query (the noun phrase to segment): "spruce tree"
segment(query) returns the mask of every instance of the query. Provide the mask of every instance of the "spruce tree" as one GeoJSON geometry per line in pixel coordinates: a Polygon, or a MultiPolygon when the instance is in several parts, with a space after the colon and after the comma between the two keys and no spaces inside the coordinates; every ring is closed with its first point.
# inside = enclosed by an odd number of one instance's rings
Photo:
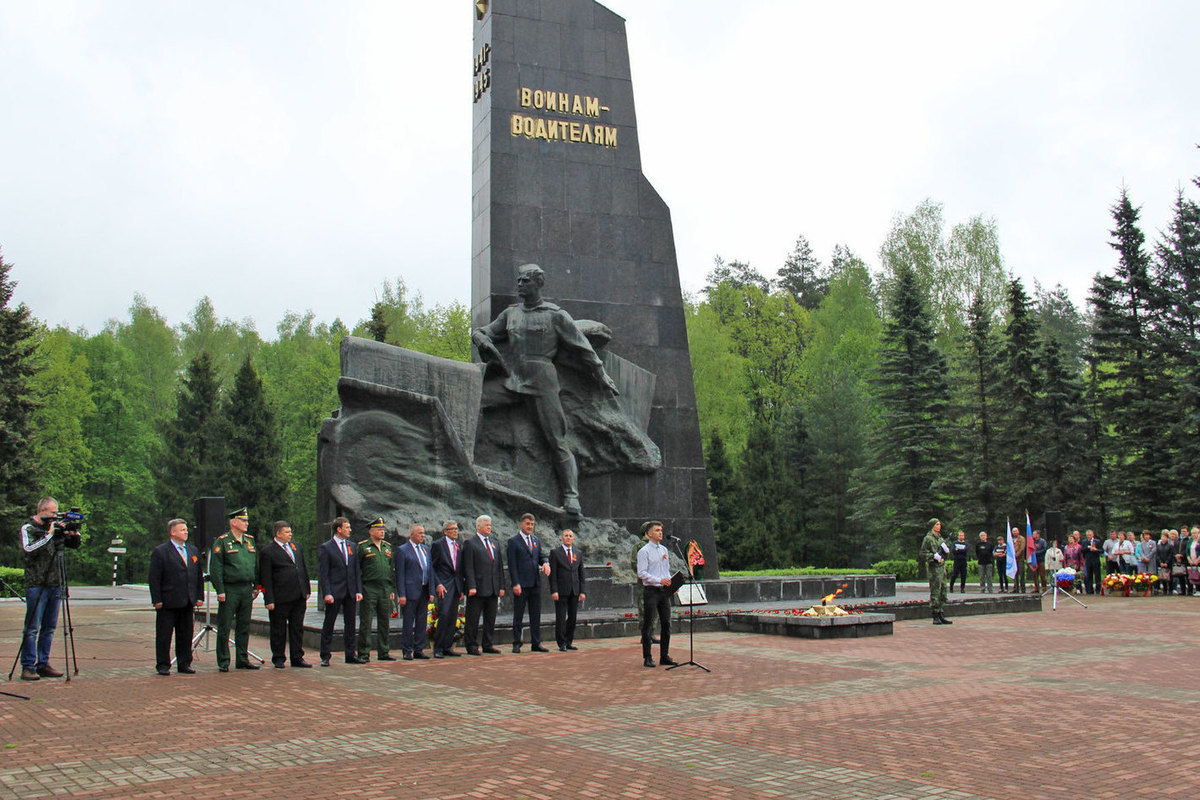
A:
{"type": "Polygon", "coordinates": [[[176,401],[176,416],[164,432],[166,451],[157,475],[157,489],[160,515],[164,521],[172,517],[191,518],[194,498],[219,495],[223,488],[223,460],[226,454],[219,411],[219,388],[212,361],[207,352],[202,351],[190,362],[176,401]]]}
{"type": "Polygon", "coordinates": [[[1054,334],[1042,329],[1037,355],[1040,391],[1037,402],[1036,428],[1038,443],[1028,463],[1037,482],[1042,510],[1062,510],[1069,520],[1087,519],[1088,470],[1087,455],[1087,428],[1082,381],[1075,368],[1065,357],[1054,334]]]}
{"type": "Polygon", "coordinates": [[[976,294],[968,310],[967,338],[960,350],[955,369],[959,376],[955,407],[955,494],[967,517],[962,527],[982,527],[993,534],[1003,516],[1000,510],[998,447],[997,438],[1001,381],[998,369],[999,344],[992,323],[992,315],[981,293],[976,294]]]}
{"type": "Polygon", "coordinates": [[[714,532],[722,566],[727,564],[728,555],[739,532],[737,526],[740,515],[736,514],[735,477],[733,467],[728,458],[724,442],[718,428],[714,426],[710,433],[705,451],[705,464],[714,532]]]}
{"type": "Polygon", "coordinates": [[[233,390],[226,393],[222,406],[222,420],[223,434],[217,457],[223,488],[222,492],[231,508],[246,506],[251,514],[251,531],[269,536],[271,522],[286,517],[286,482],[283,471],[278,431],[266,402],[263,385],[248,355],[236,375],[233,390]]]}
{"type": "Polygon", "coordinates": [[[816,309],[828,293],[829,285],[828,275],[823,273],[821,262],[815,255],[807,238],[801,234],[797,239],[792,252],[786,259],[783,267],[778,271],[776,283],[779,287],[789,292],[800,305],[809,310],[816,309]]]}
{"type": "Polygon", "coordinates": [[[756,414],[749,431],[747,445],[736,473],[735,508],[740,517],[738,534],[732,537],[730,551],[736,569],[764,569],[790,566],[792,562],[792,539],[794,512],[790,500],[792,486],[786,456],[777,437],[773,421],[762,413],[756,414]]]}
{"type": "Polygon", "coordinates": [[[855,480],[858,500],[855,515],[868,529],[885,532],[892,556],[912,556],[929,517],[942,515],[946,509],[945,450],[947,439],[947,367],[945,358],[935,345],[935,333],[926,297],[912,268],[899,264],[890,288],[876,383],[877,397],[881,412],[870,455],[871,465],[855,480]]]}
{"type": "Polygon", "coordinates": [[[11,535],[36,502],[37,467],[31,456],[31,416],[35,408],[32,392],[32,381],[37,371],[32,359],[36,346],[37,328],[25,303],[10,307],[16,283],[9,279],[10,265],[4,261],[0,252],[0,529],[6,533],[0,539],[0,565],[21,566],[19,539],[11,535]]]}
{"type": "Polygon", "coordinates": [[[1002,471],[999,480],[1002,490],[1001,499],[1013,513],[1042,508],[1040,496],[1043,486],[1030,466],[1040,444],[1037,431],[1038,397],[1039,386],[1035,370],[1036,322],[1031,312],[1029,299],[1020,280],[1011,279],[1008,290],[1008,317],[1003,332],[1001,352],[1001,369],[999,397],[1003,411],[998,439],[1000,447],[998,457],[1002,471]]]}

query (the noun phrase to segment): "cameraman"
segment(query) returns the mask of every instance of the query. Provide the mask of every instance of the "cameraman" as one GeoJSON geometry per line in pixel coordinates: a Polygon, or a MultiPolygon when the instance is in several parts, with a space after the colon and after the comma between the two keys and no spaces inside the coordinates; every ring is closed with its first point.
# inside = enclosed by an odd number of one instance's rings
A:
{"type": "Polygon", "coordinates": [[[38,502],[37,513],[20,530],[25,563],[26,613],[20,658],[22,666],[21,680],[36,681],[43,677],[62,677],[63,673],[52,668],[49,663],[53,639],[59,616],[63,547],[79,548],[82,535],[77,531],[69,531],[58,519],[58,502],[52,497],[44,497],[38,502]]]}

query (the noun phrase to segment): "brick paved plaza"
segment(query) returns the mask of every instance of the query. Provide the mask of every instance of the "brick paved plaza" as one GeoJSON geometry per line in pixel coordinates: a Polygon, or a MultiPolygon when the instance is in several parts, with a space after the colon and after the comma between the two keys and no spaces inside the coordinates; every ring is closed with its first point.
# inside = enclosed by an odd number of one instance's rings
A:
{"type": "MultiPolygon", "coordinates": [[[[645,798],[1120,798],[1200,796],[1196,765],[1200,739],[1200,598],[1101,598],[1032,613],[957,618],[953,627],[898,621],[893,637],[822,641],[727,633],[698,636],[696,659],[714,671],[644,669],[635,639],[584,640],[578,653],[520,654],[349,666],[217,673],[212,652],[198,654],[196,676],[153,674],[153,613],[133,603],[74,602],[73,609],[80,674],[71,681],[7,682],[0,689],[30,696],[30,701],[0,696],[0,798],[79,797],[250,798],[645,798]]],[[[0,641],[9,667],[17,649],[23,605],[0,602],[0,641]]],[[[686,637],[679,637],[673,655],[686,658],[686,637]]],[[[255,637],[251,648],[266,655],[266,641],[255,637]]],[[[62,649],[56,641],[55,666],[61,668],[62,649]]]]}

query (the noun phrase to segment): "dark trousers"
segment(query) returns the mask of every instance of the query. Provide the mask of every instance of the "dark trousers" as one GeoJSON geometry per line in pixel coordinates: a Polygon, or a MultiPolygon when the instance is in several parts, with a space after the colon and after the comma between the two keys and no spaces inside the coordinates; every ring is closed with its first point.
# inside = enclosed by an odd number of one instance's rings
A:
{"type": "Polygon", "coordinates": [[[654,586],[643,586],[644,610],[642,619],[641,636],[643,658],[651,658],[651,633],[656,613],[659,618],[660,630],[659,634],[660,642],[660,660],[669,656],[670,634],[670,604],[671,592],[669,588],[654,586]]]}
{"type": "Polygon", "coordinates": [[[571,595],[559,594],[560,599],[555,602],[555,636],[557,644],[561,648],[572,644],[575,630],[578,601],[578,595],[571,595]]]}
{"type": "Polygon", "coordinates": [[[1026,593],[1026,565],[1025,558],[1023,555],[1017,559],[1016,568],[1016,574],[1012,581],[1013,593],[1026,593]]]}
{"type": "Polygon", "coordinates": [[[172,635],[175,639],[175,657],[177,668],[190,666],[192,661],[191,641],[194,631],[194,609],[191,605],[177,608],[161,608],[156,610],[156,666],[158,670],[169,669],[172,635]]]}
{"type": "Polygon", "coordinates": [[[965,587],[967,575],[967,561],[955,559],[953,563],[953,567],[949,582],[949,588],[952,589],[956,580],[960,580],[960,592],[965,592],[965,587]]]}
{"type": "Polygon", "coordinates": [[[520,596],[514,593],[513,598],[514,613],[513,620],[513,644],[520,644],[522,640],[522,621],[524,612],[527,608],[530,632],[530,642],[534,645],[540,645],[542,640],[540,630],[541,595],[539,584],[530,587],[522,586],[520,596]]]}
{"type": "Polygon", "coordinates": [[[218,666],[228,667],[230,663],[229,638],[232,630],[235,647],[236,666],[240,667],[249,666],[248,648],[253,592],[252,584],[226,584],[224,593],[227,600],[218,603],[216,655],[218,666]]]}
{"type": "Polygon", "coordinates": [[[320,641],[320,656],[322,660],[328,660],[331,656],[331,651],[335,622],[340,611],[343,619],[343,647],[345,659],[350,660],[357,657],[357,625],[356,621],[357,609],[357,602],[352,594],[342,598],[334,598],[333,602],[324,605],[324,617],[320,641]]]}
{"type": "Polygon", "coordinates": [[[273,664],[283,664],[285,660],[285,645],[288,646],[291,661],[294,665],[303,659],[304,652],[302,644],[303,625],[306,603],[305,597],[290,602],[276,602],[274,609],[268,611],[270,631],[269,636],[273,664]]]}
{"type": "Polygon", "coordinates": [[[1000,592],[1008,592],[1008,582],[1007,567],[1006,563],[1002,561],[996,562],[997,575],[997,579],[1000,592]]]}
{"type": "Polygon", "coordinates": [[[1084,569],[1084,578],[1083,580],[1085,589],[1088,594],[1099,593],[1101,585],[1102,572],[1099,559],[1092,561],[1086,561],[1084,569]]]}
{"type": "Polygon", "coordinates": [[[401,647],[404,654],[423,651],[425,645],[428,622],[428,600],[429,594],[427,589],[423,589],[422,594],[417,596],[407,597],[402,613],[401,647]]]}
{"type": "Polygon", "coordinates": [[[451,588],[446,590],[445,596],[437,600],[438,617],[434,640],[434,653],[443,653],[452,649],[458,618],[458,609],[461,595],[451,588]]]}
{"type": "Polygon", "coordinates": [[[466,598],[466,618],[464,640],[468,652],[479,647],[481,638],[483,648],[489,648],[494,647],[494,630],[498,604],[498,595],[481,596],[477,594],[466,598]],[[482,636],[480,637],[480,620],[481,614],[483,619],[482,636]]]}

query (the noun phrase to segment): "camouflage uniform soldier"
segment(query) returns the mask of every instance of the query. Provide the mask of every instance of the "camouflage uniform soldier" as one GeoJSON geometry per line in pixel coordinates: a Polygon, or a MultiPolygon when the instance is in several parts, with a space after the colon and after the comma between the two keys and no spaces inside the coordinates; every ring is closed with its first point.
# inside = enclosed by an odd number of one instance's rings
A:
{"type": "Polygon", "coordinates": [[[237,669],[256,670],[260,668],[249,660],[248,645],[252,603],[257,594],[258,572],[258,556],[253,535],[248,534],[248,510],[244,507],[229,513],[230,532],[222,535],[213,543],[209,568],[211,582],[218,599],[216,652],[218,666],[221,672],[228,672],[230,662],[229,641],[231,626],[234,636],[237,669]]]}
{"type": "Polygon", "coordinates": [[[378,518],[370,525],[369,538],[359,543],[358,553],[363,587],[363,599],[359,607],[358,658],[365,662],[369,659],[371,647],[371,622],[373,615],[376,621],[378,661],[391,661],[396,659],[390,656],[390,631],[389,626],[396,585],[395,561],[392,546],[384,540],[386,529],[383,518],[378,518]]]}
{"type": "Polygon", "coordinates": [[[930,530],[923,539],[919,549],[919,558],[928,565],[929,572],[930,606],[934,625],[953,624],[944,616],[944,608],[947,598],[945,567],[945,559],[951,550],[941,534],[941,522],[933,517],[929,522],[930,530]]]}

